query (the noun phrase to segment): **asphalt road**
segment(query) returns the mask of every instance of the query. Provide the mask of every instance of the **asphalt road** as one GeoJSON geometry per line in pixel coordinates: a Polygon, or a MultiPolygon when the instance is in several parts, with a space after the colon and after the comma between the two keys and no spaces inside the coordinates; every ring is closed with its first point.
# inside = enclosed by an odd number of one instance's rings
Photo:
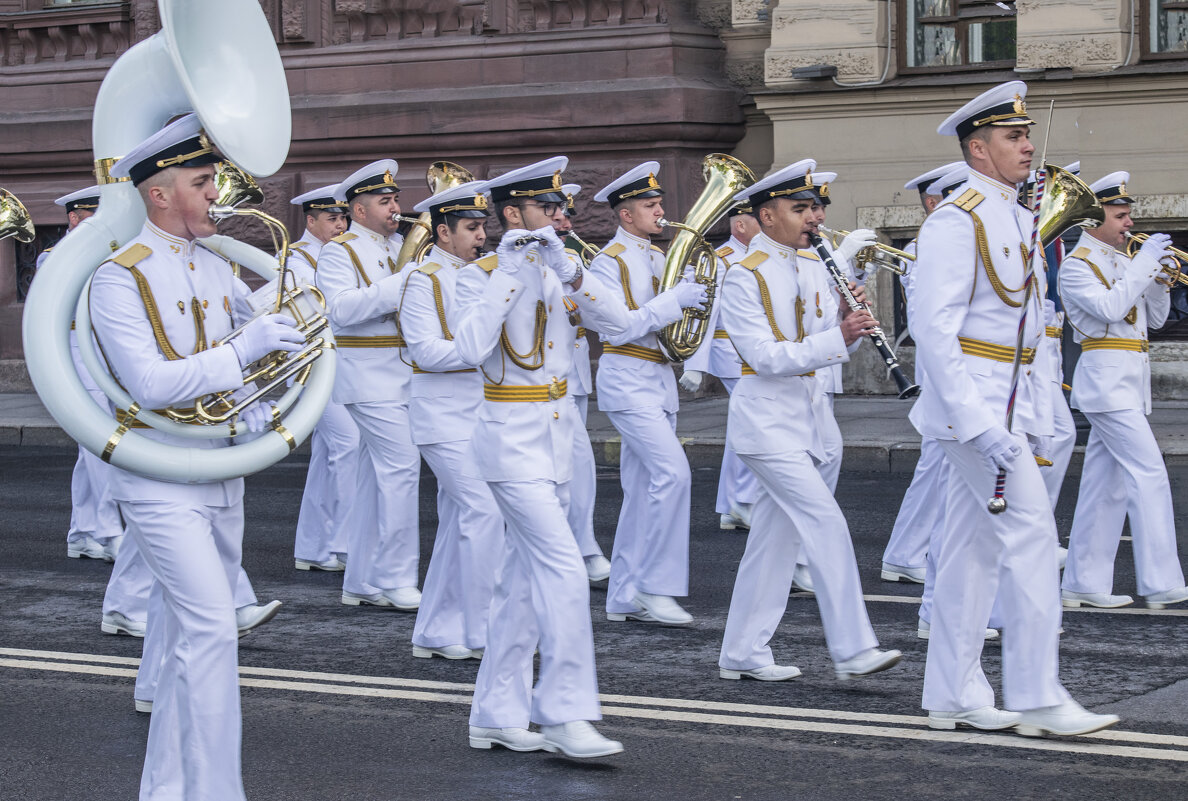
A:
{"type": "MultiPolygon", "coordinates": [[[[466,741],[469,694],[477,663],[412,659],[409,644],[413,615],[339,605],[340,576],[294,571],[291,540],[306,465],[294,460],[249,479],[245,564],[261,599],[279,598],[285,603],[278,618],[240,641],[244,735],[243,777],[251,801],[435,799],[712,799],[1068,798],[1080,801],[1183,798],[1188,782],[1187,610],[1066,613],[1061,655],[1063,683],[1089,708],[1122,714],[1123,725],[1098,737],[1034,740],[1013,735],[931,732],[919,707],[925,648],[915,637],[917,587],[879,581],[879,558],[909,477],[847,469],[838,492],[851,526],[872,622],[883,646],[902,649],[905,661],[893,671],[845,684],[834,679],[813,599],[794,596],[773,644],[779,662],[799,665],[805,675],[787,683],[730,682],[717,679],[716,660],[743,535],[719,531],[712,507],[717,475],[712,469],[694,471],[690,628],[680,630],[605,621],[602,590],[591,594],[605,734],[625,742],[625,754],[584,763],[542,753],[471,750],[466,741]]],[[[106,564],[64,557],[73,452],[61,449],[0,447],[0,798],[34,801],[134,799],[149,718],[132,710],[132,680],[141,641],[99,633],[100,601],[109,570],[106,564]]],[[[620,498],[617,472],[600,475],[599,538],[608,552],[620,498]]],[[[432,477],[426,473],[421,496],[423,572],[435,524],[432,477]]],[[[1133,592],[1133,562],[1126,542],[1118,558],[1115,591],[1133,592]]],[[[1067,484],[1057,523],[1067,533],[1076,483],[1067,484]]],[[[998,647],[989,645],[984,662],[996,683],[999,663],[998,647]]],[[[1183,487],[1188,471],[1172,473],[1173,493],[1183,487]]]]}

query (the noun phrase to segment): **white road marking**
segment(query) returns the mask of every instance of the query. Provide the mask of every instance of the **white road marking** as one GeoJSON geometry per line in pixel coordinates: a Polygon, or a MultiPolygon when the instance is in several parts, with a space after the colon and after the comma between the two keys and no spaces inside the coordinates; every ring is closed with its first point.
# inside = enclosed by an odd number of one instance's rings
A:
{"type": "MultiPolygon", "coordinates": [[[[1149,609],[1139,606],[1107,609],[1084,606],[1076,608],[1064,608],[1063,613],[1093,613],[1152,616],[1188,616],[1188,608],[1149,609]]],[[[862,596],[868,602],[881,602],[919,605],[921,601],[920,597],[912,596],[888,595],[871,594],[862,596]]],[[[800,598],[811,599],[814,595],[807,593],[793,593],[791,598],[800,598]]]]}
{"type": "MultiPolygon", "coordinates": [[[[1106,731],[1073,740],[1024,738],[1008,734],[961,731],[951,732],[926,729],[926,717],[683,699],[601,694],[605,716],[751,728],[943,742],[1107,756],[1188,762],[1188,737],[1124,731],[1106,731]],[[1113,743],[1142,743],[1164,747],[1151,748],[1113,743]],[[878,726],[871,723],[899,724],[878,726]]],[[[473,684],[242,666],[240,683],[243,687],[336,695],[469,705],[473,684]]],[[[0,648],[0,668],[52,671],[121,678],[135,678],[136,658],[52,651],[0,648]]]]}

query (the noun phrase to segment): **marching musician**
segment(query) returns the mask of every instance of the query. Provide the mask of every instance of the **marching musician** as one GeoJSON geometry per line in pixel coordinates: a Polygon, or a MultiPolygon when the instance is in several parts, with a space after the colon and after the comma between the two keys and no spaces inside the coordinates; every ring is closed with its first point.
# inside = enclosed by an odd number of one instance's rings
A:
{"type": "Polygon", "coordinates": [[[1072,253],[1062,263],[1059,275],[1060,295],[1082,352],[1073,377],[1072,405],[1081,410],[1093,425],[1086,450],[1061,594],[1065,606],[1119,607],[1133,602],[1129,595],[1113,595],[1113,565],[1125,517],[1130,520],[1138,592],[1152,609],[1188,600],[1188,591],[1178,557],[1172,497],[1164,461],[1146,417],[1151,411],[1148,329],[1161,327],[1170,312],[1170,294],[1158,281],[1162,275],[1160,261],[1169,255],[1170,236],[1153,233],[1131,260],[1120,252],[1133,225],[1127,172],[1115,172],[1090,185],[1105,210],[1105,220],[1099,227],[1085,230],[1072,253]]]}
{"type": "MultiPolygon", "coordinates": [[[[720,303],[713,303],[705,329],[713,332],[685,362],[679,386],[692,394],[698,391],[706,373],[717,377],[730,394],[741,376],[738,353],[720,323],[720,303]]],[[[752,507],[758,492],[758,485],[755,477],[727,444],[724,448],[715,506],[721,530],[749,529],[752,507]]],[[[716,251],[721,260],[716,274],[717,296],[721,297],[721,286],[727,270],[745,256],[750,242],[760,227],[749,205],[740,204],[732,207],[727,213],[730,226],[730,238],[716,251]]]]}
{"type": "MultiPolygon", "coordinates": [[[[568,519],[581,551],[591,585],[608,580],[611,567],[595,537],[593,524],[597,482],[595,458],[586,425],[589,396],[594,387],[587,329],[579,325],[576,329],[572,365],[569,377],[569,396],[573,398],[582,424],[574,427],[574,478],[570,485],[568,519]]],[[[566,198],[562,215],[551,218],[559,236],[567,243],[572,241],[576,211],[575,197],[581,192],[581,185],[564,183],[562,190],[566,198]]],[[[576,250],[566,247],[571,259],[583,263],[582,255],[576,250]]]]}
{"type": "MultiPolygon", "coordinates": [[[[934,527],[943,524],[944,475],[947,471],[942,450],[934,438],[922,437],[920,454],[910,483],[905,493],[887,545],[883,554],[880,577],[885,581],[924,583],[927,569],[928,544],[934,527]]],[[[965,162],[955,162],[930,170],[908,181],[903,188],[917,190],[926,218],[943,199],[940,193],[932,193],[932,184],[954,168],[966,168],[965,162]]],[[[914,260],[902,262],[904,270],[900,283],[906,303],[910,303],[914,260]]],[[[927,391],[925,375],[917,361],[914,377],[922,392],[927,391]]],[[[915,238],[904,247],[906,252],[916,255],[916,242],[915,238]]],[[[917,630],[922,634],[927,634],[927,624],[917,630]]]]}
{"type": "MultiPolygon", "coordinates": [[[[299,514],[295,539],[294,556],[296,570],[342,572],[345,568],[349,522],[363,524],[348,513],[357,485],[357,467],[359,460],[359,435],[357,426],[343,404],[330,401],[312,433],[310,461],[299,514]]],[[[324,245],[346,231],[349,222],[346,204],[333,197],[338,183],[309,191],[291,199],[291,204],[301,207],[305,221],[303,237],[291,245],[287,267],[296,279],[296,285],[316,285],[317,260],[324,245]]]]}
{"type": "MultiPolygon", "coordinates": [[[[140,193],[149,214],[141,233],[96,270],[89,295],[94,331],[117,379],[144,408],[191,406],[202,394],[243,387],[243,367],[271,352],[298,350],[303,338],[287,317],[269,314],[252,321],[233,342],[213,347],[247,311],[247,287],[234,276],[228,263],[194,241],[216,231],[208,212],[216,196],[213,164],[219,160],[194,115],[186,115],[134,147],[111,170],[115,178],[129,177],[140,193]]],[[[112,493],[159,589],[148,618],[162,628],[164,648],[141,785],[141,799],[166,797],[244,799],[240,770],[240,714],[237,667],[237,630],[233,591],[239,574],[243,527],[243,479],[191,484],[157,481],[114,469],[111,480],[112,493]]],[[[262,431],[272,418],[271,404],[257,403],[238,418],[249,431],[262,431]]],[[[158,441],[193,446],[194,442],[147,428],[142,435],[158,441]]],[[[208,448],[227,447],[226,441],[204,440],[208,448]]]]}
{"type": "Polygon", "coordinates": [[[909,415],[921,435],[939,439],[950,467],[945,525],[934,547],[936,583],[922,701],[932,728],[1017,729],[1022,735],[1085,734],[1117,723],[1117,716],[1089,713],[1073,700],[1059,682],[1056,533],[1051,506],[1032,451],[1042,451],[1052,435],[1048,364],[1034,355],[1043,340],[1042,285],[1026,292],[1027,246],[1034,232],[1032,216],[1017,202],[1017,185],[1027,178],[1034,150],[1025,103],[1026,84],[1014,80],[986,91],[944,120],[937,133],[958,137],[970,174],[964,189],[951,195],[925,220],[919,235],[909,322],[929,384],[909,415]],[[983,633],[997,594],[1008,636],[1003,641],[1003,711],[994,706],[994,693],[981,668],[983,633]],[[995,515],[988,508],[999,470],[1006,471],[1006,509],[995,515]],[[1012,431],[1004,426],[1015,358],[1021,359],[1012,431]],[[1015,351],[1023,303],[1028,302],[1027,327],[1020,332],[1022,353],[1015,351]]]}
{"type": "Polygon", "coordinates": [[[469,744],[482,750],[497,745],[516,751],[547,750],[585,759],[622,752],[622,745],[601,735],[589,721],[600,720],[587,575],[579,549],[567,521],[566,509],[573,470],[573,427],[580,424],[577,409],[566,393],[576,328],[567,314],[566,293],[582,286],[580,266],[567,255],[552,221],[565,203],[560,176],[569,159],[557,156],[510,172],[487,182],[504,233],[497,251],[462,268],[457,275],[456,304],[462,313],[453,336],[462,362],[481,368],[483,399],[472,436],[468,475],[486,481],[508,528],[492,607],[486,649],[479,669],[470,716],[469,744]],[[533,687],[533,652],[540,648],[539,680],[533,687]],[[531,722],[541,725],[539,733],[528,729],[531,722]]]}
{"type": "Polygon", "coordinates": [[[357,170],[338,186],[333,197],[348,207],[351,219],[349,230],[325,243],[318,257],[316,280],[327,301],[327,315],[335,332],[339,358],[332,400],[345,406],[358,428],[361,445],[354,520],[349,523],[348,554],[341,599],[343,605],[366,605],[415,612],[422,597],[417,587],[419,551],[418,504],[420,456],[411,436],[408,401],[412,371],[395,318],[403,281],[395,261],[403,240],[396,232],[400,223],[399,187],[396,179],[397,161],[383,158],[357,170]]]}
{"type": "Polygon", "coordinates": [[[809,172],[816,164],[810,159],[780,169],[734,196],[737,202],[751,204],[761,229],[751,243],[748,254],[727,273],[723,288],[722,320],[743,361],[741,378],[730,398],[727,441],[757,477],[761,490],[754,506],[751,530],[735,583],[719,660],[721,678],[784,681],[801,675],[797,667],[776,664],[768,644],[785,611],[798,552],[805,550],[816,587],[827,643],[837,677],[842,680],[886,670],[900,661],[900,651],[881,651],[866,613],[856,561],[846,521],[825,479],[825,454],[821,432],[833,423],[823,384],[814,371],[845,360],[877,323],[868,312],[845,309],[818,316],[812,306],[816,298],[833,294],[823,270],[798,269],[797,249],[807,246],[815,197],[809,172]]]}
{"type": "Polygon", "coordinates": [[[503,551],[504,522],[487,483],[469,473],[471,433],[482,402],[482,377],[473,365],[462,360],[454,336],[460,316],[455,297],[460,268],[482,255],[488,207],[485,183],[472,181],[439,192],[416,206],[416,213],[429,212],[433,246],[421,263],[403,271],[406,275],[399,311],[401,328],[413,366],[409,405],[413,441],[438,480],[438,527],[412,637],[413,657],[426,658],[438,656],[448,659],[480,658],[486,645],[489,609],[497,573],[498,560],[503,551]]]}
{"type": "MultiPolygon", "coordinates": [[[[688,460],[675,432],[678,403],[674,371],[657,344],[657,327],[640,331],[600,331],[604,344],[598,372],[598,403],[621,436],[620,477],[624,497],[615,536],[606,606],[608,621],[638,620],[676,626],[687,625],[694,619],[673,597],[687,595],[691,475],[688,460]]],[[[642,309],[658,295],[665,262],[663,252],[650,241],[661,232],[663,190],[656,176],[660,165],[653,161],[637,165],[596,193],[595,201],[609,204],[620,225],[614,237],[592,261],[589,271],[608,286],[617,287],[616,298],[630,311],[642,309]]],[[[704,288],[683,282],[673,288],[682,307],[705,299],[704,288]]]]}

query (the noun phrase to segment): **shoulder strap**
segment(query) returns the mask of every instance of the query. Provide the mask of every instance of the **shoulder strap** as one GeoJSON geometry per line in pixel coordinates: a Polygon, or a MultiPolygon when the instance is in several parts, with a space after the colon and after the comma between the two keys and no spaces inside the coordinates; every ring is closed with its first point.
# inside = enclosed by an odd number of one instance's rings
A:
{"type": "Polygon", "coordinates": [[[136,243],[111,257],[110,261],[130,269],[153,253],[152,250],[142,243],[136,243]]]}
{"type": "Polygon", "coordinates": [[[329,240],[340,244],[344,244],[359,237],[357,234],[347,231],[329,240]]]}
{"type": "Polygon", "coordinates": [[[441,265],[436,263],[428,263],[417,266],[416,270],[426,275],[431,276],[439,270],[441,269],[441,265]]]}
{"type": "Polygon", "coordinates": [[[600,253],[614,258],[618,256],[626,250],[625,246],[621,243],[613,243],[602,250],[600,253]]]}
{"type": "Polygon", "coordinates": [[[984,195],[971,187],[967,189],[952,204],[963,211],[970,212],[984,200],[984,195]]]}
{"type": "Polygon", "coordinates": [[[664,253],[663,249],[653,244],[650,247],[652,251],[658,252],[662,254],[664,253]]]}
{"type": "Polygon", "coordinates": [[[749,270],[754,271],[765,261],[769,258],[768,254],[761,251],[755,251],[737,263],[749,270]]]}
{"type": "Polygon", "coordinates": [[[498,267],[498,257],[496,253],[491,253],[473,262],[488,274],[492,272],[498,267]]]}
{"type": "Polygon", "coordinates": [[[733,254],[734,252],[733,248],[724,245],[716,251],[717,255],[723,259],[733,254]]]}
{"type": "Polygon", "coordinates": [[[798,257],[805,258],[811,260],[821,261],[820,255],[813,251],[809,250],[796,250],[798,257]]]}
{"type": "Polygon", "coordinates": [[[1085,246],[1080,246],[1067,257],[1088,261],[1087,258],[1091,254],[1091,250],[1085,246]]]}

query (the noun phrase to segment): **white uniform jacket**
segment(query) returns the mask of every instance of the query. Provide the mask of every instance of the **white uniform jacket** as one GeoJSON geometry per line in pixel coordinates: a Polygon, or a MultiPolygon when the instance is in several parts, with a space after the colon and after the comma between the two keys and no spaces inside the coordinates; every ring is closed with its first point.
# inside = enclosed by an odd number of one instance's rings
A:
{"type": "Polygon", "coordinates": [[[732,236],[727,242],[717,249],[717,253],[725,263],[719,262],[716,278],[717,298],[711,308],[706,330],[706,335],[698,349],[684,362],[684,370],[708,373],[719,378],[736,379],[740,377],[741,361],[721,322],[721,304],[725,276],[730,267],[746,255],[746,247],[732,236]]]}
{"type": "MultiPolygon", "coordinates": [[[[211,343],[227,334],[250,313],[247,288],[221,257],[191,241],[172,236],[147,221],[140,234],[96,270],[90,293],[93,326],[104,357],[117,380],[141,406],[150,409],[193,407],[195,399],[216,391],[237,389],[243,386],[243,371],[232,346],[209,347],[211,343]]],[[[229,506],[243,496],[242,478],[202,485],[181,485],[142,478],[121,469],[111,471],[112,497],[117,500],[178,500],[212,506],[229,506]]],[[[147,427],[136,432],[150,439],[186,447],[212,448],[228,446],[228,440],[181,439],[147,427]]]]}
{"type": "Polygon", "coordinates": [[[458,274],[467,263],[434,245],[423,261],[414,268],[406,270],[400,305],[401,330],[407,345],[407,353],[413,363],[410,399],[410,419],[413,442],[418,445],[469,440],[483,396],[482,376],[474,366],[461,358],[453,335],[460,318],[455,296],[458,274]]]}
{"type": "MultiPolygon", "coordinates": [[[[815,272],[815,280],[823,284],[827,289],[803,296],[806,315],[820,316],[826,319],[839,317],[842,302],[835,283],[815,248],[797,250],[798,266],[802,273],[815,272]]],[[[837,394],[843,391],[841,363],[817,370],[817,380],[825,392],[837,394]]],[[[835,260],[850,279],[853,280],[853,272],[848,263],[834,255],[835,260]]],[[[833,250],[826,240],[825,246],[832,254],[833,250]]]]}
{"type": "Polygon", "coordinates": [[[727,442],[738,454],[751,455],[804,449],[817,458],[823,458],[821,415],[828,414],[828,407],[820,402],[824,390],[813,373],[818,369],[848,361],[851,349],[845,343],[836,316],[818,316],[812,306],[818,293],[829,293],[820,271],[799,270],[796,251],[759,234],[752,240],[748,255],[728,272],[723,286],[722,320],[744,364],[741,379],[731,395],[727,442]]]}
{"type": "MultiPolygon", "coordinates": [[[[672,366],[663,359],[654,329],[643,327],[647,320],[635,316],[635,324],[621,330],[599,329],[602,341],[613,347],[623,347],[636,356],[609,352],[605,347],[599,363],[598,406],[603,411],[619,411],[657,406],[670,414],[678,410],[677,388],[672,366]]],[[[613,239],[591,262],[590,271],[604,285],[615,288],[614,293],[628,310],[641,310],[656,297],[664,266],[664,253],[647,240],[632,235],[620,228],[613,239]]]]}
{"type": "Polygon", "coordinates": [[[399,236],[388,239],[352,221],[349,231],[327,242],[319,254],[316,284],[326,297],[328,317],[338,342],[338,366],[333,395],[334,402],[346,404],[373,401],[407,401],[412,368],[403,357],[403,341],[399,335],[396,317],[400,278],[393,278],[395,286],[381,284],[398,273],[395,262],[402,240],[399,236]]]}
{"type": "Polygon", "coordinates": [[[1162,269],[1154,259],[1139,255],[1132,260],[1085,232],[1073,251],[1061,264],[1058,282],[1061,298],[1074,331],[1074,340],[1083,347],[1072,381],[1071,406],[1085,412],[1106,412],[1141,408],[1146,415],[1151,412],[1150,373],[1147,334],[1148,328],[1164,325],[1170,309],[1170,295],[1165,288],[1152,280],[1162,269]]]}
{"type": "MultiPolygon", "coordinates": [[[[1026,254],[1031,235],[1032,214],[1016,202],[1016,189],[971,171],[971,177],[925,220],[918,237],[918,257],[913,270],[909,310],[909,329],[917,344],[917,363],[924,368],[929,386],[912,408],[910,418],[920,434],[943,440],[966,442],[997,425],[1004,425],[1023,290],[1026,254]],[[976,230],[983,231],[982,241],[991,263],[983,262],[976,230]]],[[[1014,414],[1013,431],[1053,436],[1049,360],[1033,356],[1037,347],[1042,350],[1045,331],[1043,307],[1044,271],[1041,264],[1035,273],[1036,286],[1031,296],[1024,339],[1026,364],[1022,364],[1014,414]]]]}

